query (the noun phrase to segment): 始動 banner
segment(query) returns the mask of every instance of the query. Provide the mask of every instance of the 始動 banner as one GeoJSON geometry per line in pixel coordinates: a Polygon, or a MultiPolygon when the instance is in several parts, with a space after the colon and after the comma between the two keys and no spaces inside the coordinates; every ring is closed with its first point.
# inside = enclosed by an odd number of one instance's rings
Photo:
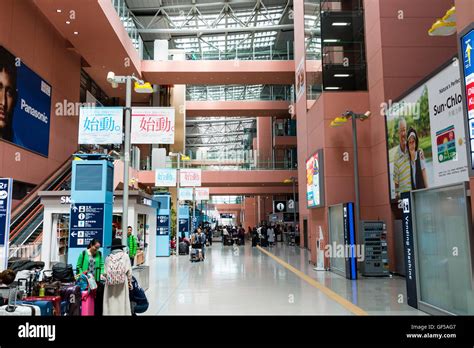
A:
{"type": "Polygon", "coordinates": [[[131,144],[174,144],[175,126],[175,108],[157,108],[149,107],[147,108],[132,108],[131,127],[131,144]]]}
{"type": "Polygon", "coordinates": [[[115,107],[81,107],[79,121],[79,129],[78,144],[122,144],[122,139],[123,109],[115,107]]]}

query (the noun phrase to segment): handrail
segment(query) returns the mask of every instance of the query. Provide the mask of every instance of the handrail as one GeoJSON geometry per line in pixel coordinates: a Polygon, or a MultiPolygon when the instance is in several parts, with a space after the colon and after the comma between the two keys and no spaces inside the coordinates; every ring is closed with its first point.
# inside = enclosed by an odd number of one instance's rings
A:
{"type": "MultiPolygon", "coordinates": [[[[49,184],[51,184],[54,180],[58,178],[57,176],[53,177],[49,176],[46,179],[36,186],[34,190],[30,192],[12,212],[12,219],[11,224],[13,224],[21,217],[21,213],[24,208],[28,207],[33,200],[37,198],[36,192],[43,191],[45,187],[49,184]]],[[[61,173],[57,175],[59,176],[64,173],[64,171],[69,164],[72,160],[70,155],[67,160],[58,167],[53,173],[61,173]]]]}
{"type": "MultiPolygon", "coordinates": [[[[20,243],[13,243],[20,246],[22,245],[26,245],[28,244],[24,242],[27,241],[43,223],[44,219],[44,214],[42,217],[39,213],[38,215],[37,213],[36,218],[39,218],[36,224],[31,229],[31,230],[26,236],[20,243]]],[[[27,232],[29,226],[30,228],[31,224],[26,227],[26,228],[22,230],[23,234],[27,234],[24,232],[27,232]]]]}
{"type": "Polygon", "coordinates": [[[15,239],[23,227],[33,220],[38,214],[41,209],[42,209],[42,205],[40,204],[39,204],[16,226],[10,233],[9,240],[12,241],[15,239]]]}

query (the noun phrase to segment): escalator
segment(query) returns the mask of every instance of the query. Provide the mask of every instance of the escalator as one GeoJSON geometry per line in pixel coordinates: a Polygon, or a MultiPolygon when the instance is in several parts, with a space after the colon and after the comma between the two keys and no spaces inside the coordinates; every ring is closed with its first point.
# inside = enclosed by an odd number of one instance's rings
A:
{"type": "MultiPolygon", "coordinates": [[[[69,158],[49,177],[40,184],[36,186],[34,190],[27,195],[13,211],[12,214],[10,229],[10,246],[11,250],[17,250],[22,246],[34,243],[38,243],[41,239],[43,228],[43,206],[41,200],[37,193],[41,191],[54,191],[69,190],[72,171],[71,158],[69,158]]],[[[10,256],[17,257],[11,253],[10,253],[10,256]]]]}

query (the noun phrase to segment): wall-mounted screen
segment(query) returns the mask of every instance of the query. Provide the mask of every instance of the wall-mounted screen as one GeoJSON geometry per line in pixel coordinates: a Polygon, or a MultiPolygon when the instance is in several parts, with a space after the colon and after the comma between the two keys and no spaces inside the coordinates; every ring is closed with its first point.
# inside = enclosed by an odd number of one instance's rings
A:
{"type": "Polygon", "coordinates": [[[316,207],[320,207],[324,205],[324,189],[323,184],[324,180],[323,165],[323,150],[319,150],[311,156],[309,158],[306,162],[306,168],[307,200],[307,204],[308,208],[316,207]]]}

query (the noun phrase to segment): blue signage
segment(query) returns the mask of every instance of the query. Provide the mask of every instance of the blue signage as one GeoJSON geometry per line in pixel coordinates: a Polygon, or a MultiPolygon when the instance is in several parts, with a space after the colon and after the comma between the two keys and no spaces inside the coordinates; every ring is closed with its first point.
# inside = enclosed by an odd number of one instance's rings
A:
{"type": "Polygon", "coordinates": [[[184,232],[188,233],[189,231],[189,219],[181,218],[179,220],[179,231],[180,233],[184,232]]]}
{"type": "Polygon", "coordinates": [[[167,215],[157,215],[157,235],[168,235],[169,233],[169,216],[167,215]]]}
{"type": "Polygon", "coordinates": [[[466,103],[468,131],[469,140],[467,142],[468,148],[470,155],[471,171],[474,171],[474,52],[472,52],[474,45],[474,29],[472,29],[461,37],[461,54],[463,82],[465,87],[466,99],[466,103]]]}
{"type": "Polygon", "coordinates": [[[69,243],[69,248],[77,248],[86,247],[92,239],[98,239],[99,241],[103,241],[104,208],[104,204],[96,203],[82,203],[80,204],[76,204],[71,207],[70,232],[69,243]]]}
{"type": "Polygon", "coordinates": [[[0,112],[0,138],[48,157],[49,145],[50,121],[51,105],[51,86],[38,75],[22,62],[20,58],[14,56],[3,47],[0,46],[0,77],[3,81],[6,94],[4,106],[2,112],[0,112]]]}
{"type": "Polygon", "coordinates": [[[10,223],[11,206],[12,190],[12,179],[6,178],[1,178],[0,181],[0,246],[7,245],[9,241],[10,223]]]}

